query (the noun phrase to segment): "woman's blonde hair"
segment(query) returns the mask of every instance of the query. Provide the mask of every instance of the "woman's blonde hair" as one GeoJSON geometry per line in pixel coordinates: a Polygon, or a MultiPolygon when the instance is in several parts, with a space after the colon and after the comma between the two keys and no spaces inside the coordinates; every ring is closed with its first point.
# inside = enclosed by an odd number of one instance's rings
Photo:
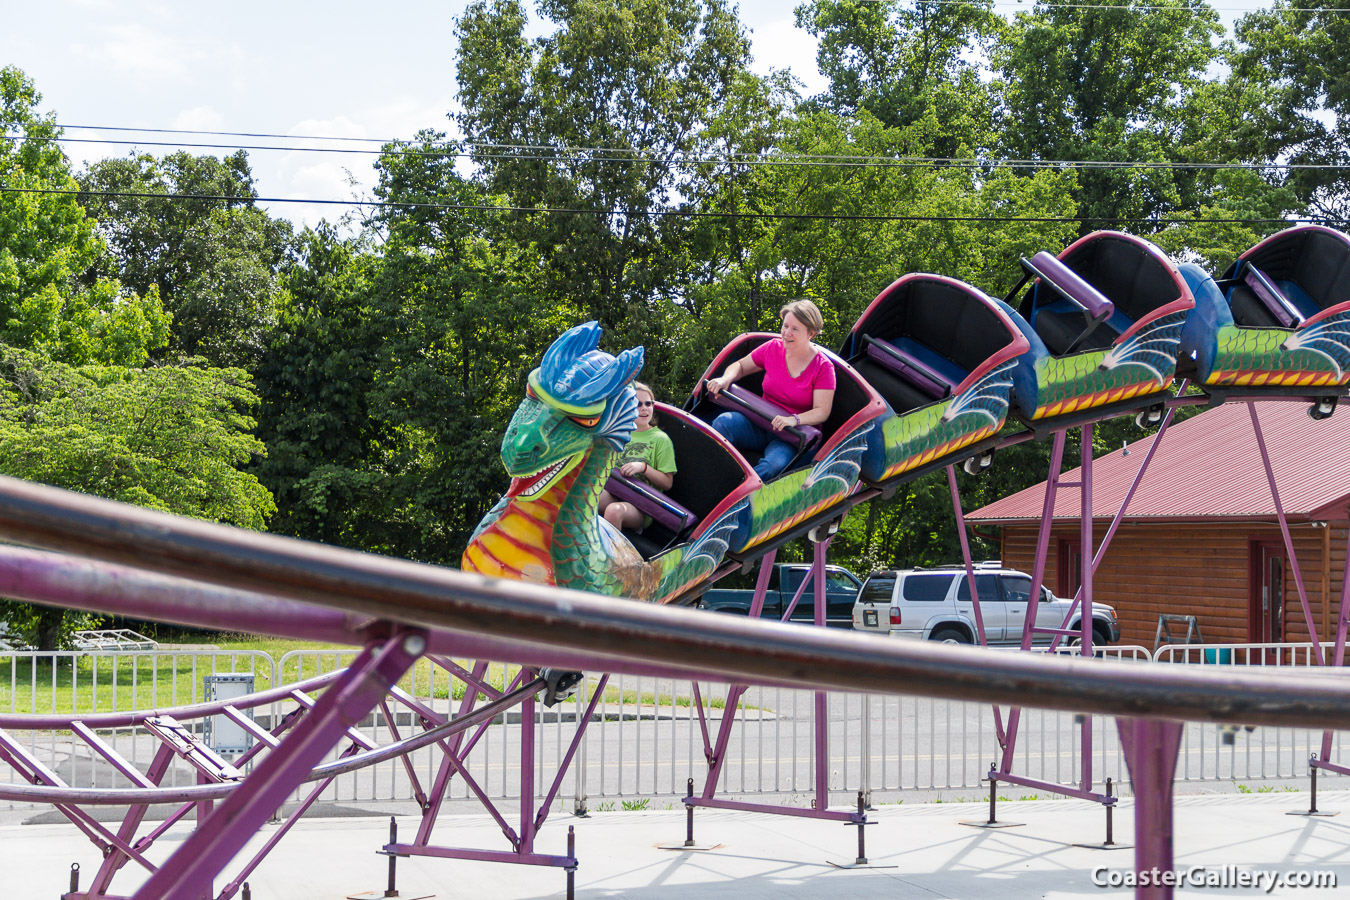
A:
{"type": "MultiPolygon", "coordinates": [[[[655,393],[646,383],[634,380],[631,384],[635,392],[642,391],[647,392],[655,402],[655,393]]],[[[651,425],[657,424],[657,418],[655,406],[653,406],[653,411],[649,421],[651,425]]]]}
{"type": "Polygon", "coordinates": [[[823,316],[818,307],[811,300],[799,299],[790,302],[780,310],[780,320],[790,313],[815,334],[819,334],[823,329],[823,316]]]}

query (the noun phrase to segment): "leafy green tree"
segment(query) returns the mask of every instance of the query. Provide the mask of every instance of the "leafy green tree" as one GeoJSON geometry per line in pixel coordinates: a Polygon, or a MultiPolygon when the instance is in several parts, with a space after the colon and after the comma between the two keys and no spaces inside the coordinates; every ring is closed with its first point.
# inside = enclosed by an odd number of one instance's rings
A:
{"type": "MultiPolygon", "coordinates": [[[[1075,193],[1086,232],[1122,221],[1160,216],[1199,205],[1190,177],[1167,163],[1198,161],[1182,155],[1191,95],[1206,83],[1206,71],[1218,53],[1211,41],[1222,32],[1216,12],[1199,0],[1166,0],[1146,6],[1038,4],[1033,12],[1018,14],[990,57],[1000,77],[1002,150],[1018,159],[1085,161],[1075,193]]],[[[1126,230],[1141,230],[1132,223],[1126,230]]]]}
{"type": "MultiPolygon", "coordinates": [[[[256,402],[248,376],[243,371],[186,367],[132,369],[116,366],[71,366],[54,362],[41,355],[0,345],[0,473],[151,508],[261,530],[275,508],[271,495],[256,478],[239,469],[265,450],[251,433],[256,402]]],[[[36,614],[20,612],[7,618],[31,629],[28,639],[43,649],[54,649],[62,638],[64,610],[44,608],[36,614]]],[[[13,603],[0,612],[16,612],[13,603]]]]}
{"type": "Polygon", "coordinates": [[[760,327],[776,297],[765,291],[767,274],[754,260],[776,224],[773,205],[778,200],[765,190],[764,163],[777,151],[794,121],[793,108],[801,101],[789,76],[783,72],[769,79],[742,72],[737,78],[725,104],[706,123],[701,140],[708,149],[692,170],[692,182],[685,192],[697,201],[701,215],[692,218],[671,244],[671,257],[682,273],[683,290],[668,314],[668,324],[653,333],[673,335],[669,350],[645,366],[643,377],[662,397],[676,403],[732,333],[760,327]]]}
{"type": "Polygon", "coordinates": [[[519,0],[477,0],[459,20],[458,81],[464,111],[458,119],[491,191],[519,208],[512,231],[519,246],[536,246],[543,267],[540,287],[551,303],[575,303],[603,325],[613,341],[627,346],[646,339],[654,369],[662,369],[662,336],[652,330],[667,321],[670,302],[679,292],[682,234],[689,226],[685,217],[665,215],[691,205],[689,158],[701,155],[705,128],[739,93],[749,59],[749,42],[726,0],[540,0],[536,8],[557,30],[533,40],[526,37],[527,15],[519,0]]]}
{"type": "Polygon", "coordinates": [[[390,145],[379,161],[376,196],[390,204],[371,219],[366,237],[344,241],[325,228],[302,235],[297,263],[286,275],[287,300],[259,383],[264,400],[262,434],[270,453],[257,472],[280,502],[275,530],[350,547],[445,564],[457,563],[470,532],[507,486],[499,457],[500,438],[524,391],[525,377],[551,341],[580,316],[574,306],[551,304],[534,283],[541,264],[535,251],[517,248],[501,230],[502,212],[480,186],[457,173],[443,134],[428,131],[409,144],[390,145]],[[370,247],[377,237],[383,253],[377,257],[370,247]]]}
{"type": "Polygon", "coordinates": [[[954,3],[839,0],[813,0],[796,8],[796,23],[819,39],[817,58],[818,69],[830,80],[830,89],[816,100],[835,112],[850,114],[866,110],[886,125],[902,127],[931,118],[940,125],[930,148],[934,156],[953,157],[991,145],[994,101],[977,62],[984,57],[1004,22],[993,12],[990,0],[954,3]]]}
{"type": "Polygon", "coordinates": [[[168,351],[174,357],[202,356],[213,365],[254,368],[259,362],[281,298],[280,270],[286,259],[291,239],[291,226],[283,220],[275,220],[253,203],[257,195],[245,152],[241,150],[222,159],[179,151],[159,158],[146,154],[94,162],[82,176],[82,202],[96,219],[115,256],[117,273],[125,284],[144,294],[156,290],[175,319],[168,351]]]}
{"type": "Polygon", "coordinates": [[[342,238],[329,226],[323,225],[304,232],[297,238],[296,261],[284,273],[282,301],[267,353],[258,371],[258,390],[261,397],[259,435],[269,452],[252,470],[274,495],[279,508],[270,528],[278,533],[361,549],[375,549],[385,520],[383,475],[379,468],[385,443],[392,438],[368,405],[378,368],[378,346],[385,332],[370,311],[370,295],[380,261],[363,238],[342,238]]]}
{"type": "Polygon", "coordinates": [[[1315,213],[1344,228],[1350,221],[1350,177],[1346,173],[1350,158],[1350,60],[1344,50],[1350,38],[1350,24],[1345,4],[1278,0],[1270,8],[1250,13],[1237,22],[1235,44],[1230,50],[1230,88],[1253,100],[1245,105],[1243,118],[1231,121],[1237,143],[1254,158],[1288,163],[1304,167],[1287,170],[1276,180],[1288,186],[1315,213]]]}
{"type": "MultiPolygon", "coordinates": [[[[384,257],[372,298],[372,313],[383,326],[378,379],[370,400],[372,410],[399,439],[387,447],[388,495],[396,511],[385,528],[405,556],[456,565],[470,533],[507,486],[499,456],[502,433],[524,393],[525,378],[557,335],[583,317],[579,305],[540,289],[541,271],[547,265],[537,247],[520,247],[502,227],[501,201],[455,170],[452,158],[434,151],[445,146],[443,134],[423,131],[412,145],[391,147],[379,160],[376,196],[395,204],[380,213],[375,223],[384,234],[384,257]]],[[[612,332],[605,337],[611,347],[628,346],[612,332]]]]}
{"type": "Polygon", "coordinates": [[[1293,186],[1275,183],[1254,168],[1230,168],[1216,170],[1207,176],[1213,187],[1195,210],[1178,210],[1171,215],[1173,226],[1149,237],[1176,260],[1197,262],[1213,273],[1222,273],[1245,251],[1270,234],[1285,226],[1287,213],[1303,210],[1293,186]]]}
{"type": "Polygon", "coordinates": [[[1047,248],[1058,249],[1074,232],[1073,174],[1045,170],[1028,179],[1000,169],[988,173],[965,166],[913,165],[906,161],[931,146],[936,124],[929,118],[903,128],[887,127],[865,110],[850,117],[819,111],[786,120],[765,165],[746,166],[741,177],[717,182],[705,208],[731,213],[726,220],[708,218],[698,228],[714,232],[705,275],[692,287],[676,345],[684,350],[673,359],[677,384],[687,386],[731,335],[748,330],[777,330],[777,310],[792,297],[811,296],[827,316],[824,343],[837,345],[846,329],[888,284],[910,271],[934,272],[961,278],[997,295],[1013,286],[1020,257],[1047,248]]]}
{"type": "Polygon", "coordinates": [[[169,320],[155,291],[126,292],[117,281],[94,274],[108,251],[75,196],[77,186],[56,140],[61,133],[52,116],[37,113],[41,98],[30,79],[14,66],[0,68],[0,201],[0,340],[11,346],[39,350],[65,362],[140,365],[168,339],[169,320]]]}

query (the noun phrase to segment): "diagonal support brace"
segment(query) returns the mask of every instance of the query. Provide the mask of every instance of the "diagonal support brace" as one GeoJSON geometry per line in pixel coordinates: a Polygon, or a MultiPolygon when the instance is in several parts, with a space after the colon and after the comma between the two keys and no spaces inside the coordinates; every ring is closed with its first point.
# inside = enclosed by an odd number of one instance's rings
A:
{"type": "Polygon", "coordinates": [[[381,646],[368,645],[338,681],[324,693],[313,710],[214,811],[136,893],[137,900],[161,900],[203,896],[211,890],[212,879],[243,847],[345,734],[371,711],[426,649],[426,634],[418,629],[402,629],[381,646]]]}

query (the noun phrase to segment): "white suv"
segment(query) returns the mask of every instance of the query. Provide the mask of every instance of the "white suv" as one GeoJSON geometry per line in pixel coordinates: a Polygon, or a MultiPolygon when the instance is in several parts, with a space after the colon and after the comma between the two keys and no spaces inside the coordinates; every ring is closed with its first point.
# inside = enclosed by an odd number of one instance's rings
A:
{"type": "MultiPolygon", "coordinates": [[[[949,567],[878,572],[871,574],[861,588],[853,610],[853,628],[860,631],[959,643],[976,643],[976,632],[974,611],[964,565],[949,567]]],[[[992,563],[977,563],[975,579],[987,644],[1017,647],[1021,644],[1031,584],[1030,575],[992,563]]],[[[1036,612],[1036,628],[1062,628],[1073,601],[1057,598],[1044,587],[1036,612]]],[[[1114,608],[1093,602],[1093,645],[1118,642],[1120,631],[1114,608]]],[[[1054,635],[1038,632],[1033,635],[1033,645],[1048,646],[1054,635]]],[[[1081,617],[1077,612],[1066,627],[1079,630],[1081,617]]]]}

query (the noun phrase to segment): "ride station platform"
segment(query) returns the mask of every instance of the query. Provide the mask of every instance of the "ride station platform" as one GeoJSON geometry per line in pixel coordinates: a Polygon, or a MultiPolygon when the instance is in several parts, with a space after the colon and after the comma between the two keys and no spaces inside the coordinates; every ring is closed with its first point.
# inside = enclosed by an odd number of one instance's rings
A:
{"type": "MultiPolygon", "coordinates": [[[[685,838],[685,814],[682,809],[596,812],[583,819],[560,817],[538,837],[543,852],[563,852],[571,825],[580,864],[574,879],[578,898],[642,898],[646,900],[799,898],[924,898],[1034,898],[1131,896],[1132,888],[1107,884],[1132,873],[1133,800],[1124,797],[1114,815],[1116,849],[1106,848],[1102,806],[1074,799],[1010,800],[999,804],[1000,828],[979,827],[988,806],[980,802],[883,804],[868,813],[868,866],[854,866],[854,829],[834,822],[733,811],[701,814],[698,839],[707,850],[661,849],[685,838]]],[[[1180,887],[1177,894],[1208,897],[1337,897],[1350,886],[1350,791],[1321,791],[1317,799],[1322,815],[1306,816],[1308,792],[1180,795],[1175,798],[1175,860],[1178,871],[1200,878],[1228,879],[1228,886],[1180,887]],[[1241,886],[1240,872],[1264,878],[1266,873],[1314,880],[1311,886],[1241,886]],[[1339,887],[1314,886],[1328,872],[1339,887]]],[[[388,859],[376,852],[388,837],[391,817],[356,808],[326,807],[305,818],[248,879],[249,900],[339,900],[346,897],[463,898],[506,900],[566,896],[563,874],[555,868],[415,857],[397,860],[395,893],[388,893],[388,859]]],[[[0,862],[4,862],[6,897],[54,899],[70,889],[72,862],[87,874],[98,870],[98,852],[78,830],[50,812],[13,810],[0,813],[0,862]]],[[[483,816],[448,815],[439,820],[441,837],[463,846],[489,846],[501,836],[483,816]]],[[[401,828],[416,828],[415,809],[391,810],[401,828]]],[[[227,865],[216,888],[233,875],[227,865]]],[[[267,827],[253,841],[268,840],[267,827]]]]}

